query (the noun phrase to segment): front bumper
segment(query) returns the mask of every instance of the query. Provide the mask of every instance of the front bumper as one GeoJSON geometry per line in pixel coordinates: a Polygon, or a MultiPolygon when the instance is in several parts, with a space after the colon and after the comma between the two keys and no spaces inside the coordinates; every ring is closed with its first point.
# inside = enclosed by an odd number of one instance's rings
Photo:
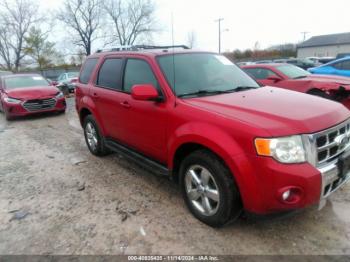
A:
{"type": "Polygon", "coordinates": [[[25,101],[19,104],[9,103],[4,102],[4,110],[7,115],[11,117],[16,117],[32,115],[40,113],[51,112],[61,112],[65,110],[66,108],[66,101],[64,97],[63,98],[55,99],[55,105],[49,108],[39,108],[36,110],[27,110],[29,109],[24,106],[25,101]]]}
{"type": "Polygon", "coordinates": [[[322,179],[322,187],[320,199],[319,209],[321,209],[325,204],[327,198],[350,180],[350,173],[349,171],[344,174],[345,175],[340,176],[340,171],[338,165],[338,160],[334,161],[323,167],[318,169],[321,175],[322,179]]]}
{"type": "Polygon", "coordinates": [[[259,215],[266,215],[274,213],[286,212],[301,209],[309,206],[316,205],[324,202],[326,198],[336,191],[350,180],[350,173],[339,180],[339,172],[337,164],[338,159],[330,164],[326,165],[319,169],[308,163],[294,164],[282,164],[269,157],[262,157],[254,155],[249,156],[245,155],[233,157],[235,164],[230,167],[239,188],[245,210],[251,213],[259,215]],[[282,200],[282,193],[289,189],[295,189],[299,195],[297,200],[288,202],[282,200]]]}

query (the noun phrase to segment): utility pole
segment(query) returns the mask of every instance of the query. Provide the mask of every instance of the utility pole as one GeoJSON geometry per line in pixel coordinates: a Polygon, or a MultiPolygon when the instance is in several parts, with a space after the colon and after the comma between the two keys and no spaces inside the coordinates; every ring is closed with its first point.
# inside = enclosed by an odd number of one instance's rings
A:
{"type": "Polygon", "coordinates": [[[307,40],[306,39],[306,35],[311,32],[307,32],[305,31],[300,33],[303,35],[303,41],[307,40]]]}
{"type": "Polygon", "coordinates": [[[214,21],[217,22],[218,22],[218,31],[219,29],[218,34],[218,46],[219,44],[218,49],[219,53],[221,53],[221,21],[225,20],[223,19],[225,18],[220,18],[214,21]]]}

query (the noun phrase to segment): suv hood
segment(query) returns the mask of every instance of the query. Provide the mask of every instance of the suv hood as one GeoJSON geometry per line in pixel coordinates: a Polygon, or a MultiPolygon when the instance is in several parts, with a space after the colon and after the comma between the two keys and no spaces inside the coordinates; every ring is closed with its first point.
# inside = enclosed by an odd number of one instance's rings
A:
{"type": "Polygon", "coordinates": [[[5,93],[11,98],[27,100],[32,99],[37,99],[54,97],[59,91],[59,89],[55,87],[51,86],[40,86],[36,87],[17,88],[13,89],[5,89],[5,93]]]}
{"type": "Polygon", "coordinates": [[[195,98],[183,100],[184,102],[196,107],[219,114],[223,116],[243,122],[255,127],[264,129],[273,136],[283,136],[312,133],[331,127],[345,120],[350,117],[350,111],[339,103],[314,96],[279,88],[269,87],[265,87],[234,93],[195,98]]]}

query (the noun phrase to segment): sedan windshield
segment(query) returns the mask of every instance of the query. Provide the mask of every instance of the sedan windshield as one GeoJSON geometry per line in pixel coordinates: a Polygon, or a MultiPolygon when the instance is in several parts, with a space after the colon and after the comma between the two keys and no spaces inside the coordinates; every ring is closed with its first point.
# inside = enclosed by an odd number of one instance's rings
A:
{"type": "Polygon", "coordinates": [[[304,78],[308,75],[310,75],[311,74],[307,71],[299,67],[292,65],[280,65],[275,67],[278,70],[289,78],[296,79],[300,78],[304,78]]]}
{"type": "Polygon", "coordinates": [[[185,54],[163,55],[158,57],[159,64],[175,94],[179,97],[186,97],[215,95],[225,93],[242,91],[254,88],[259,88],[259,85],[249,76],[233,63],[223,56],[214,54],[202,53],[191,53],[189,54],[185,54]]]}
{"type": "Polygon", "coordinates": [[[41,76],[37,75],[39,76],[28,75],[30,76],[14,76],[8,77],[4,79],[5,88],[7,89],[22,88],[32,87],[41,86],[47,86],[49,85],[48,81],[41,76]]]}

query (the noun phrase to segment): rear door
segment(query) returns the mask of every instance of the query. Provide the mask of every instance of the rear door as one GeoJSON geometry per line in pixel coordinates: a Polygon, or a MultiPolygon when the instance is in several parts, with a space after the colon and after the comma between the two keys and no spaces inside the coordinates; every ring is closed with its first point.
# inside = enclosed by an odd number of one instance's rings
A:
{"type": "Polygon", "coordinates": [[[104,128],[105,135],[116,140],[122,140],[121,131],[121,118],[120,114],[124,113],[122,106],[119,104],[123,101],[122,84],[122,72],[124,60],[122,57],[114,56],[107,56],[100,64],[96,78],[91,89],[90,94],[95,104],[99,119],[104,128]]]}

